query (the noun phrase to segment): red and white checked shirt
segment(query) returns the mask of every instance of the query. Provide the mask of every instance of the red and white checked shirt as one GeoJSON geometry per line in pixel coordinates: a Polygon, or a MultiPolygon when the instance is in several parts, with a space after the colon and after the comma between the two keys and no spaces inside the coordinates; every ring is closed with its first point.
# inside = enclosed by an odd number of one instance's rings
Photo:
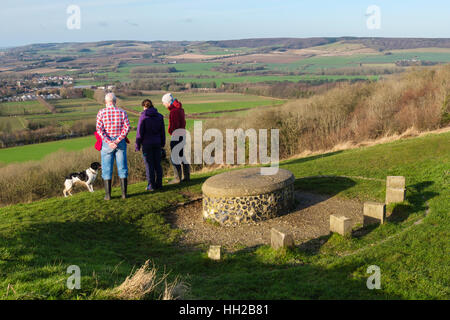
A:
{"type": "Polygon", "coordinates": [[[128,134],[130,130],[130,123],[126,112],[123,110],[113,105],[109,105],[99,111],[97,115],[96,129],[97,133],[101,136],[102,140],[108,143],[114,142],[111,138],[118,137],[115,141],[118,143],[124,139],[128,134]]]}

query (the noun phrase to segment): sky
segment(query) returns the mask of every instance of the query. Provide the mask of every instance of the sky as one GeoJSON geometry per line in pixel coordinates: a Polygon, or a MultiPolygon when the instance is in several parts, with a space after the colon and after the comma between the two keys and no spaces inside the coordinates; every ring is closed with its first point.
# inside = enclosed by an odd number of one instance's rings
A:
{"type": "Polygon", "coordinates": [[[8,47],[36,43],[63,42],[85,42],[107,40],[142,40],[146,41],[159,40],[219,40],[276,37],[333,37],[346,36],[369,37],[411,37],[450,38],[450,1],[446,0],[317,0],[226,0],[85,0],[2,0],[0,11],[0,47],[8,47]],[[79,10],[79,16],[74,16],[74,11],[67,12],[70,5],[75,5],[79,10]],[[367,10],[373,4],[379,8],[378,12],[367,10]]]}

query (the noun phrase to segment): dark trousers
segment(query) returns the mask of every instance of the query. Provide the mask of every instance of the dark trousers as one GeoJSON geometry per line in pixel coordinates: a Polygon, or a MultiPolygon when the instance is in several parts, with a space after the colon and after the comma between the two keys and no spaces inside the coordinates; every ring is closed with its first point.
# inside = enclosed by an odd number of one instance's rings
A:
{"type": "Polygon", "coordinates": [[[175,156],[182,161],[183,161],[183,149],[176,155],[173,154],[173,150],[178,144],[183,143],[183,137],[179,137],[179,141],[172,141],[170,142],[171,156],[171,163],[173,167],[174,171],[174,179],[178,181],[182,179],[182,169],[181,164],[175,164],[173,160],[172,159],[173,156],[175,156]]]}
{"type": "Polygon", "coordinates": [[[162,188],[162,182],[163,172],[161,164],[161,147],[158,143],[157,145],[146,145],[142,147],[143,152],[143,156],[146,169],[146,174],[149,187],[150,185],[154,189],[162,188]]]}
{"type": "MultiPolygon", "coordinates": [[[[171,153],[175,147],[176,146],[181,143],[181,144],[184,143],[184,137],[182,136],[180,136],[178,141],[171,141],[170,144],[171,153]]],[[[181,149],[178,155],[182,162],[183,164],[185,161],[183,151],[183,149],[181,149]]],[[[171,159],[171,163],[174,165],[176,165],[172,160],[171,159]]],[[[178,164],[177,165],[182,165],[180,164],[182,163],[178,164]]]]}
{"type": "Polygon", "coordinates": [[[178,144],[182,144],[184,146],[185,142],[184,141],[185,137],[179,137],[179,141],[172,141],[170,142],[171,154],[171,161],[174,171],[174,180],[182,180],[182,175],[184,175],[183,181],[189,181],[190,179],[190,165],[187,160],[184,156],[183,151],[183,149],[180,150],[178,155],[173,155],[173,150],[178,144]],[[181,164],[175,164],[173,160],[172,161],[172,156],[181,160],[181,164]]]}

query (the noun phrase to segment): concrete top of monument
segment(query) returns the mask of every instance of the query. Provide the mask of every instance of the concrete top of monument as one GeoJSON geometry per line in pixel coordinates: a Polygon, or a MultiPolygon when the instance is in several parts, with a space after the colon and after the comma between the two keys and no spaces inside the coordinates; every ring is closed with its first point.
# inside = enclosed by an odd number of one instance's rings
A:
{"type": "Polygon", "coordinates": [[[275,175],[261,175],[261,168],[245,168],[247,169],[233,170],[213,176],[206,180],[202,187],[202,190],[205,195],[212,197],[234,197],[258,195],[272,192],[283,188],[294,183],[295,179],[294,175],[290,171],[283,169],[279,169],[275,175]]]}

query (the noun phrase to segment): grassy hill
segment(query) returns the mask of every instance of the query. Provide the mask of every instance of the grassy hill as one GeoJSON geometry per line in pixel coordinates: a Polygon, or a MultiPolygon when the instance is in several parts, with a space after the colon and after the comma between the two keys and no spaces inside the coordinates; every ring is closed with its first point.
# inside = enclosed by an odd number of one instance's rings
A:
{"type": "Polygon", "coordinates": [[[216,263],[207,258],[204,247],[181,248],[176,245],[180,231],[171,228],[167,221],[170,210],[174,205],[201,193],[201,183],[214,172],[195,176],[189,185],[165,187],[163,191],[150,194],[144,193],[145,183],[130,186],[130,198],[124,201],[119,199],[119,190],[114,190],[112,202],[104,203],[102,190],[93,194],[81,193],[69,199],[59,198],[0,208],[0,299],[87,299],[111,297],[111,289],[120,284],[131,271],[149,258],[158,266],[172,271],[171,278],[179,275],[192,286],[188,298],[211,299],[444,299],[450,299],[449,257],[450,157],[450,132],[397,141],[386,144],[286,161],[282,163],[282,168],[291,170],[296,176],[296,189],[362,200],[384,200],[384,178],[388,175],[405,175],[407,183],[407,201],[388,208],[393,212],[387,224],[364,229],[357,237],[349,238],[334,235],[311,240],[299,247],[286,251],[274,251],[270,247],[244,248],[238,252],[225,254],[223,261],[216,263]],[[82,277],[81,289],[73,291],[66,289],[66,268],[71,265],[80,265],[82,277]],[[381,268],[381,290],[368,290],[366,268],[374,264],[381,268]],[[15,288],[6,295],[8,284],[15,288]]]}

